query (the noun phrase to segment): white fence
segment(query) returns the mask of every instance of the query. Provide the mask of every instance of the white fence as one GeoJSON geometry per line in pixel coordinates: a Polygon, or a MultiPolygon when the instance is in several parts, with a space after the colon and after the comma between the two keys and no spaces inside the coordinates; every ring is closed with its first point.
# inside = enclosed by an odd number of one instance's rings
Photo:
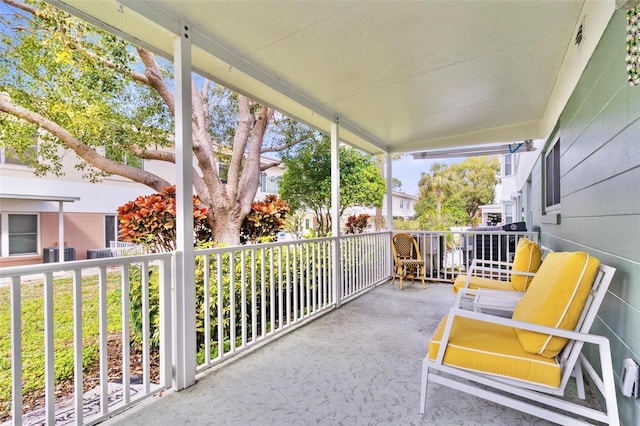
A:
{"type": "Polygon", "coordinates": [[[512,261],[518,240],[524,236],[539,244],[539,238],[537,232],[499,231],[477,231],[469,230],[460,232],[438,231],[405,231],[415,237],[418,243],[422,257],[425,263],[425,278],[434,281],[450,282],[460,273],[464,273],[469,267],[474,258],[505,261],[512,261]]]}
{"type": "MultiPolygon", "coordinates": [[[[4,268],[0,272],[0,296],[9,303],[0,304],[10,319],[11,365],[4,361],[1,374],[11,374],[2,383],[11,382],[11,401],[0,401],[3,406],[11,405],[12,413],[23,413],[23,394],[35,391],[22,374],[30,363],[39,362],[43,372],[42,389],[45,405],[38,416],[53,425],[60,416],[73,417],[77,425],[96,423],[171,385],[177,361],[171,358],[175,337],[171,333],[171,299],[174,252],[4,268]],[[69,407],[56,406],[56,377],[64,377],[64,368],[71,369],[74,394],[69,407]],[[73,360],[69,363],[59,359],[58,331],[71,327],[73,338],[73,360]],[[53,322],[59,310],[73,313],[66,322],[53,322]],[[118,342],[117,361],[107,359],[114,339],[118,342]],[[138,357],[141,371],[132,370],[133,357],[138,357]],[[40,330],[35,342],[29,341],[34,327],[40,330]],[[99,357],[90,358],[97,351],[99,357]],[[97,364],[97,369],[86,368],[97,364]]],[[[196,359],[196,373],[296,328],[389,279],[392,265],[390,232],[376,233],[202,250],[195,251],[196,304],[184,311],[196,317],[196,345],[190,355],[196,359]]],[[[511,260],[519,237],[526,236],[537,242],[537,234],[522,232],[411,232],[417,239],[425,263],[426,279],[445,282],[466,269],[475,257],[511,260]]],[[[12,418],[13,424],[22,424],[22,415],[12,418]]]]}
{"type": "MultiPolygon", "coordinates": [[[[23,413],[23,395],[34,390],[24,388],[23,368],[35,360],[42,364],[44,373],[43,390],[45,405],[36,416],[52,425],[61,417],[74,419],[76,424],[94,424],[170,386],[176,361],[172,359],[171,304],[173,252],[6,268],[0,270],[0,282],[6,283],[4,291],[9,302],[2,307],[9,310],[11,326],[11,361],[5,370],[11,374],[11,401],[0,401],[14,413],[23,413]],[[64,377],[64,369],[71,369],[74,394],[71,402],[61,407],[56,400],[56,377],[64,377]],[[69,326],[73,329],[73,365],[59,361],[58,331],[69,326]],[[61,309],[73,312],[67,323],[54,322],[54,313],[61,309]],[[24,340],[31,338],[30,323],[36,323],[42,329],[35,342],[24,340]],[[119,342],[116,363],[108,358],[115,338],[119,342]],[[133,371],[133,357],[140,358],[141,371],[133,371]],[[95,375],[88,364],[98,364],[95,375]],[[90,356],[99,351],[97,361],[90,356]],[[113,313],[114,299],[117,310],[113,313]]],[[[196,305],[191,310],[196,316],[196,347],[191,354],[197,361],[197,371],[201,371],[256,345],[270,340],[334,308],[389,278],[390,274],[390,232],[371,234],[201,250],[195,251],[196,305]],[[336,249],[341,253],[336,263],[336,249]]],[[[23,424],[23,416],[11,416],[14,424],[23,424]]]]}
{"type": "MultiPolygon", "coordinates": [[[[170,333],[171,253],[158,254],[3,268],[0,272],[2,298],[8,296],[9,304],[3,303],[2,309],[10,309],[10,324],[11,354],[10,369],[3,369],[3,375],[10,371],[11,395],[11,412],[21,414],[12,416],[12,424],[22,424],[24,384],[28,382],[23,375],[23,367],[36,363],[42,366],[44,406],[36,415],[47,424],[55,424],[58,417],[75,418],[76,424],[94,423],[124,409],[145,398],[171,386],[171,338],[170,333]],[[56,377],[64,377],[64,370],[72,369],[73,399],[63,407],[56,407],[56,377]],[[57,336],[71,327],[73,337],[73,361],[60,359],[65,342],[58,341],[57,336]],[[133,385],[131,366],[131,347],[135,339],[142,360],[142,371],[136,381],[140,384],[133,385]],[[99,366],[89,374],[83,368],[97,349],[99,356],[99,366]],[[153,309],[157,312],[159,321],[156,336],[150,336],[150,313],[153,309]],[[158,298],[154,307],[150,306],[150,278],[154,273],[158,298]],[[115,339],[119,340],[117,360],[109,362],[109,343],[115,339]],[[131,312],[138,312],[139,335],[132,339],[131,312]],[[153,351],[158,362],[155,368],[153,381],[151,368],[152,338],[160,343],[153,351]],[[67,322],[54,321],[55,313],[72,312],[72,320],[67,322]],[[132,286],[137,286],[140,297],[132,299],[132,286]],[[120,309],[114,313],[109,307],[114,300],[120,309]],[[119,385],[113,383],[109,376],[118,375],[119,385]],[[89,383],[94,388],[87,393],[85,387],[89,383]],[[109,324],[116,325],[117,332],[110,330],[109,324]],[[109,372],[108,366],[116,370],[109,372]]],[[[26,392],[42,392],[30,385],[26,392]]],[[[29,381],[38,380],[29,376],[29,381]]]]}

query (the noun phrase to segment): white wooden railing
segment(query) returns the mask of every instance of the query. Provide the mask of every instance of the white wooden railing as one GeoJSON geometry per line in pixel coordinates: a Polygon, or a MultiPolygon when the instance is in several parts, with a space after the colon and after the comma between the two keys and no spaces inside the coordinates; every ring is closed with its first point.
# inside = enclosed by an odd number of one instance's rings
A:
{"type": "Polygon", "coordinates": [[[405,232],[414,236],[418,243],[422,257],[425,263],[425,278],[433,281],[450,282],[460,273],[464,273],[469,267],[474,258],[508,261],[512,261],[518,240],[524,236],[539,244],[539,237],[537,232],[516,231],[475,231],[471,230],[456,232],[444,231],[397,231],[393,233],[405,232]]]}
{"type": "Polygon", "coordinates": [[[136,403],[145,398],[171,386],[171,339],[170,332],[171,310],[170,302],[171,286],[171,253],[66,262],[4,268],[0,270],[0,290],[9,295],[9,304],[1,308],[10,310],[10,336],[1,336],[11,340],[11,408],[13,425],[23,424],[23,362],[39,358],[44,370],[44,408],[40,410],[37,420],[53,426],[58,418],[74,418],[76,424],[93,424],[136,403]],[[56,357],[62,343],[56,341],[57,329],[73,327],[73,400],[62,408],[56,407],[55,392],[55,377],[61,373],[56,370],[56,357]],[[131,328],[131,305],[136,302],[130,297],[132,284],[140,287],[139,307],[141,328],[139,339],[143,370],[139,385],[132,385],[130,366],[131,328]],[[149,289],[151,274],[157,274],[157,309],[159,320],[157,333],[159,362],[156,381],[151,379],[150,362],[151,350],[149,289]],[[117,363],[121,385],[115,385],[109,381],[108,343],[112,338],[120,339],[122,352],[117,363]],[[97,377],[85,377],[83,365],[85,353],[96,343],[84,337],[88,334],[95,335],[99,349],[99,365],[97,377]],[[108,333],[108,300],[119,295],[120,309],[119,316],[120,330],[115,336],[108,333]],[[41,317],[42,339],[38,342],[24,342],[23,331],[29,322],[38,321],[34,316],[41,317]],[[42,292],[42,305],[27,311],[23,306],[23,293],[42,292]],[[72,323],[54,322],[54,311],[73,311],[72,323]],[[89,330],[85,320],[90,310],[99,317],[97,330],[89,330]],[[71,300],[70,305],[58,306],[56,302],[61,292],[69,290],[64,300],[71,300]],[[93,392],[85,393],[84,383],[87,378],[98,386],[93,392]]]}
{"type": "Polygon", "coordinates": [[[226,248],[216,248],[196,251],[196,280],[197,328],[202,331],[197,335],[198,349],[198,372],[203,370],[258,344],[266,341],[300,325],[388,279],[390,272],[389,243],[390,233],[385,232],[344,237],[340,239],[340,266],[341,286],[335,286],[334,255],[336,238],[323,238],[226,248]]]}
{"type": "MultiPolygon", "coordinates": [[[[39,415],[49,424],[54,424],[61,415],[74,418],[77,425],[96,423],[171,385],[177,361],[172,359],[172,347],[177,341],[171,330],[173,271],[176,253],[164,253],[4,268],[0,272],[0,291],[8,295],[11,324],[11,343],[11,405],[14,424],[22,424],[23,364],[27,358],[41,357],[43,361],[45,406],[39,415]],[[55,393],[56,361],[56,330],[61,327],[73,327],[73,373],[74,393],[70,408],[56,407],[55,393]],[[110,382],[107,357],[110,339],[108,328],[107,301],[119,294],[118,330],[116,338],[122,342],[118,364],[121,386],[110,382]],[[25,354],[24,329],[26,322],[34,320],[23,306],[23,296],[35,291],[42,293],[42,339],[25,354]],[[83,386],[85,379],[83,356],[93,344],[88,335],[94,335],[99,349],[99,369],[94,381],[98,387],[88,394],[83,386]],[[132,385],[130,344],[133,340],[141,347],[142,371],[139,384],[132,385]],[[55,300],[65,281],[72,295],[70,306],[57,306],[55,300]],[[71,309],[73,314],[72,324],[54,323],[55,309],[71,309]],[[99,318],[98,329],[91,331],[84,319],[95,309],[99,318]],[[97,303],[82,302],[91,294],[95,295],[97,303]],[[159,365],[151,364],[152,355],[160,359],[159,365]]],[[[196,372],[200,372],[242,352],[268,342],[320,315],[327,313],[390,278],[392,265],[391,232],[376,233],[200,250],[195,251],[196,305],[184,311],[196,317],[196,346],[190,355],[196,359],[196,372]]],[[[515,241],[523,235],[537,241],[537,234],[522,232],[412,232],[419,242],[426,267],[426,279],[444,282],[466,268],[474,257],[487,255],[510,259],[515,249],[515,241]]]]}

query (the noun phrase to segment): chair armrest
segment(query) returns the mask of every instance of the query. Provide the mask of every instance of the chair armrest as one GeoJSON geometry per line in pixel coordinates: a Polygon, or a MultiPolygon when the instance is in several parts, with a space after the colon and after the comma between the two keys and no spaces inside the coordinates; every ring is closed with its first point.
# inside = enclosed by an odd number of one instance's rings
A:
{"type": "Polygon", "coordinates": [[[489,309],[511,313],[513,312],[517,304],[523,296],[524,292],[480,288],[482,289],[461,288],[458,291],[457,297],[454,303],[453,308],[465,309],[465,304],[475,311],[482,312],[482,309],[489,309]]]}
{"type": "Polygon", "coordinates": [[[537,332],[593,344],[600,346],[604,344],[607,348],[609,344],[608,338],[602,336],[577,332],[573,330],[568,330],[545,326],[536,324],[488,314],[469,311],[455,308],[451,308],[448,314],[439,349],[435,362],[441,365],[447,347],[452,325],[455,317],[464,317],[490,323],[526,330],[537,332]]]}

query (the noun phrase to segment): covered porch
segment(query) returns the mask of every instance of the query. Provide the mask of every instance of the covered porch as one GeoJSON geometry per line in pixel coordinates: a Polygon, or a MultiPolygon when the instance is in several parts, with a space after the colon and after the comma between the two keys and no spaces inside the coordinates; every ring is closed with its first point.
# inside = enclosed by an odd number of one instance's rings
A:
{"type": "MultiPolygon", "coordinates": [[[[129,263],[141,264],[144,272],[159,262],[162,359],[159,385],[144,378],[146,401],[109,422],[127,424],[190,423],[239,424],[418,424],[419,366],[432,330],[453,301],[447,284],[408,285],[402,293],[386,284],[391,272],[390,229],[365,241],[341,237],[337,225],[331,238],[309,242],[313,248],[294,248],[289,268],[290,251],[277,248],[246,254],[243,248],[193,253],[189,209],[191,202],[190,72],[199,71],[331,135],[333,153],[333,212],[339,211],[338,147],[341,141],[386,157],[389,188],[392,176],[391,153],[418,150],[443,150],[471,145],[548,139],[614,11],[614,2],[556,2],[553,14],[541,2],[513,3],[507,14],[502,3],[474,3],[463,6],[483,10],[438,10],[444,3],[413,3],[419,10],[393,16],[402,9],[386,2],[378,11],[373,3],[334,3],[324,17],[292,4],[290,11],[269,7],[228,11],[220,4],[207,8],[203,2],[90,2],[66,0],[51,2],[157,53],[173,58],[176,65],[176,145],[178,157],[178,250],[170,255],[136,256],[121,263],[123,277],[128,277],[129,263]],[[242,318],[251,318],[252,328],[230,326],[228,334],[205,335],[205,342],[213,342],[203,360],[196,359],[194,259],[204,256],[211,263],[230,262],[228,271],[241,271],[222,274],[222,266],[214,266],[204,288],[235,280],[255,286],[275,282],[289,294],[318,281],[319,292],[299,294],[270,305],[271,312],[242,311],[242,318]],[[442,39],[437,31],[444,15],[458,17],[455,37],[442,39]],[[288,34],[259,32],[269,17],[275,22],[297,23],[288,34]],[[265,263],[293,273],[275,281],[265,279],[265,263]],[[575,48],[574,38],[589,15],[589,35],[575,48]],[[387,56],[362,48],[383,45],[377,34],[388,35],[387,56]],[[280,330],[288,332],[264,347],[261,339],[280,330]],[[296,282],[301,265],[316,272],[296,282]],[[479,21],[487,26],[480,33],[459,31],[477,28],[479,21]],[[347,65],[328,73],[327,62],[347,65]],[[417,16],[430,17],[432,26],[413,19],[417,16]],[[241,27],[232,17],[249,16],[241,27]],[[424,41],[447,40],[440,48],[424,41]],[[375,257],[362,247],[375,247],[375,257]],[[359,24],[385,22],[377,27],[359,24]],[[499,23],[505,33],[494,31],[499,23]],[[362,34],[360,28],[377,30],[362,34]],[[401,60],[391,60],[404,51],[401,60]]],[[[425,423],[543,424],[539,419],[432,384],[425,423]]],[[[607,235],[602,244],[558,232],[560,213],[533,222],[543,227],[543,237],[557,248],[587,248],[604,258],[615,256],[607,235]]],[[[2,272],[12,281],[13,342],[18,342],[11,365],[20,365],[20,274],[42,273],[48,289],[53,283],[49,266],[2,272]]],[[[82,326],[77,324],[75,413],[82,413],[82,326]]],[[[68,265],[73,272],[75,297],[80,300],[82,268],[99,268],[102,283],[111,260],[68,265]]],[[[124,406],[111,412],[104,397],[98,422],[133,406],[128,384],[123,392],[124,406]]],[[[13,368],[14,412],[21,412],[19,368],[13,368]]],[[[233,293],[229,306],[247,306],[247,293],[233,293]]],[[[53,358],[47,361],[47,393],[53,393],[53,358]]],[[[47,419],[51,424],[56,414],[51,396],[47,401],[47,419]]],[[[123,297],[122,321],[128,324],[128,301],[123,297]]],[[[636,262],[631,273],[625,285],[637,278],[636,262]]],[[[129,280],[122,277],[123,294],[128,294],[129,280]]],[[[107,394],[107,380],[101,380],[103,396],[107,394]]],[[[525,214],[535,210],[527,201],[525,214]]],[[[101,348],[106,345],[106,333],[101,338],[101,348]]],[[[124,326],[122,340],[130,338],[124,326]]],[[[124,353],[123,371],[129,366],[124,353]]],[[[81,311],[80,301],[72,309],[81,311]]]]}
{"type": "MultiPolygon", "coordinates": [[[[429,337],[454,300],[450,284],[431,283],[424,290],[418,282],[401,290],[386,281],[360,297],[255,351],[227,364],[222,368],[215,368],[199,376],[195,385],[179,392],[167,391],[104,423],[120,425],[197,424],[260,425],[336,425],[340,424],[359,425],[466,424],[541,425],[552,424],[540,419],[437,384],[429,386],[428,412],[422,420],[418,412],[421,362],[425,353],[429,337]]],[[[575,384],[571,382],[569,394],[574,392],[575,384]]]]}

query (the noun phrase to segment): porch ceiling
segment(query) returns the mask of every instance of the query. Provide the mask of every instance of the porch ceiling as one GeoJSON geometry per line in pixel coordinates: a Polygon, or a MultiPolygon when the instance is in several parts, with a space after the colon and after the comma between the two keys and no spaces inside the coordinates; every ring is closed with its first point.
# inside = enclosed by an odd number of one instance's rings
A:
{"type": "Polygon", "coordinates": [[[191,26],[194,66],[199,72],[270,105],[327,133],[336,117],[340,120],[342,140],[370,151],[407,151],[535,139],[547,136],[614,10],[613,2],[586,2],[582,0],[520,1],[427,1],[405,2],[249,1],[237,2],[157,0],[61,0],[71,12],[88,17],[163,55],[172,56],[174,38],[182,21],[191,26]],[[586,14],[584,41],[579,47],[574,44],[577,29],[586,14]]]}

